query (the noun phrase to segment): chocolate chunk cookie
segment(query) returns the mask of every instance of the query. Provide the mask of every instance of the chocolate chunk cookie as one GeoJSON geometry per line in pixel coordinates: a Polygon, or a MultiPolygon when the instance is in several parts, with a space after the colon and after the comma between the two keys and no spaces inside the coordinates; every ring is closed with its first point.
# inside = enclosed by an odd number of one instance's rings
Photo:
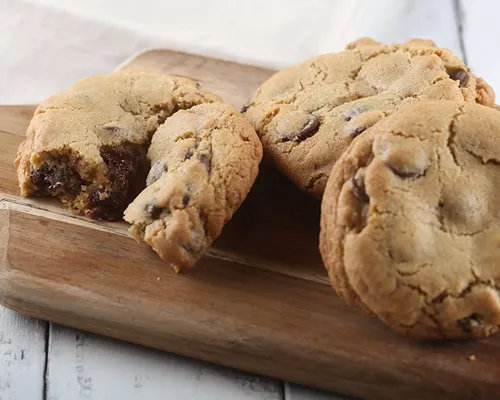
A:
{"type": "Polygon", "coordinates": [[[165,122],[154,135],[148,152],[151,168],[147,177],[147,186],[128,207],[125,212],[125,220],[132,224],[130,231],[137,240],[144,240],[165,260],[177,270],[192,266],[219,235],[224,225],[228,221],[247,195],[258,173],[258,167],[262,157],[262,146],[251,124],[230,106],[222,104],[205,104],[194,107],[187,111],[179,111],[165,122]]]}
{"type": "Polygon", "coordinates": [[[333,165],[354,138],[381,119],[406,104],[422,101],[446,99],[480,103],[486,105],[493,105],[495,92],[481,79],[476,77],[463,62],[450,51],[437,47],[429,40],[412,40],[404,44],[385,45],[369,39],[361,39],[349,45],[342,53],[321,55],[277,73],[259,88],[243,110],[254,126],[263,143],[264,151],[284,173],[305,191],[321,196],[333,165]]]}
{"type": "Polygon", "coordinates": [[[415,103],[404,107],[368,130],[353,142],[333,168],[323,197],[321,223],[320,249],[335,290],[350,303],[375,314],[394,330],[413,338],[426,339],[485,337],[497,331],[500,323],[500,113],[494,109],[477,104],[449,101],[415,103]]]}
{"type": "Polygon", "coordinates": [[[21,191],[23,196],[54,196],[59,198],[75,213],[88,215],[93,218],[109,220],[121,218],[123,211],[133,198],[142,190],[148,167],[146,153],[153,134],[166,119],[178,110],[190,108],[201,103],[221,102],[219,97],[199,87],[195,82],[188,79],[159,74],[122,72],[86,79],[44,101],[37,109],[27,132],[27,139],[20,147],[16,162],[21,191]]]}

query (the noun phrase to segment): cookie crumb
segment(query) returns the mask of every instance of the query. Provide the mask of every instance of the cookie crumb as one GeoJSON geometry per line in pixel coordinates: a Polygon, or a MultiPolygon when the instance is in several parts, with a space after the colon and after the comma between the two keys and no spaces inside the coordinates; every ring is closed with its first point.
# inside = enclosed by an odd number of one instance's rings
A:
{"type": "Polygon", "coordinates": [[[159,281],[161,280],[161,277],[158,277],[156,278],[158,282],[159,281]]]}
{"type": "Polygon", "coordinates": [[[471,361],[476,361],[476,357],[475,354],[471,354],[470,356],[469,354],[468,360],[471,361]]]}

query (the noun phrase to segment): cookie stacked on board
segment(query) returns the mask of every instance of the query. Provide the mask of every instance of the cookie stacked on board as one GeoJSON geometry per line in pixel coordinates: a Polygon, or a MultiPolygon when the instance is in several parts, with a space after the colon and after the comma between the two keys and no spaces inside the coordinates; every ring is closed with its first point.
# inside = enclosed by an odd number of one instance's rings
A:
{"type": "Polygon", "coordinates": [[[132,224],[130,232],[139,241],[144,240],[165,260],[177,270],[192,266],[217,237],[226,223],[243,201],[255,180],[262,155],[262,146],[254,130],[244,117],[214,94],[202,88],[192,80],[165,75],[135,72],[121,72],[86,79],[44,101],[37,109],[27,132],[27,139],[21,144],[16,161],[21,192],[25,196],[57,196],[72,212],[100,220],[114,220],[123,218],[132,224]]]}
{"type": "Polygon", "coordinates": [[[500,113],[494,109],[494,92],[485,81],[471,73],[469,68],[449,50],[439,48],[429,40],[412,40],[403,44],[385,45],[369,39],[361,39],[347,46],[344,52],[319,56],[277,73],[260,87],[243,110],[255,128],[263,144],[265,153],[281,171],[306,192],[322,197],[320,250],[334,288],[347,302],[377,316],[393,329],[407,336],[420,339],[473,338],[488,336],[500,327],[500,146],[500,113]]]}

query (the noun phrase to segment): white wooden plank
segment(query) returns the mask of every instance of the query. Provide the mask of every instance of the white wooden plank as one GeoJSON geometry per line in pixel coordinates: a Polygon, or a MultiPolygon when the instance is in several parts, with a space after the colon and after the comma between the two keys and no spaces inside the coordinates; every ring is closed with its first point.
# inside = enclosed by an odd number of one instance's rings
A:
{"type": "Polygon", "coordinates": [[[0,306],[0,400],[8,400],[27,399],[34,400],[43,399],[45,363],[45,335],[47,323],[24,316],[0,306]]]}
{"type": "Polygon", "coordinates": [[[353,399],[353,398],[342,395],[302,386],[291,383],[285,383],[285,399],[288,400],[349,400],[353,399]]]}
{"type": "Polygon", "coordinates": [[[129,400],[182,399],[217,400],[225,399],[246,400],[281,400],[283,396],[282,383],[268,378],[260,377],[178,356],[145,348],[56,325],[51,323],[47,376],[48,400],[63,400],[82,399],[105,400],[112,399],[129,400]]]}
{"type": "Polygon", "coordinates": [[[462,20],[465,49],[469,64],[475,73],[485,79],[500,94],[500,57],[498,52],[499,46],[498,42],[500,37],[500,25],[498,22],[498,16],[500,12],[500,2],[497,0],[457,0],[461,7],[463,16],[463,22],[462,20]]]}

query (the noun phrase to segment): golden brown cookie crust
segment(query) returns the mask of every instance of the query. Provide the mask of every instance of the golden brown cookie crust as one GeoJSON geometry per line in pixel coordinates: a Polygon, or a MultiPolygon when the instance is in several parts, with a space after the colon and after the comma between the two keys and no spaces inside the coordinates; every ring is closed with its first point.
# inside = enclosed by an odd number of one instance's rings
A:
{"type": "Polygon", "coordinates": [[[15,164],[18,168],[18,175],[22,196],[47,195],[58,197],[75,213],[88,215],[97,219],[113,219],[120,218],[125,207],[137,194],[147,169],[145,154],[152,136],[165,119],[180,109],[190,108],[198,104],[222,101],[218,96],[202,88],[195,82],[189,79],[159,74],[136,72],[119,72],[85,79],[47,99],[38,107],[27,131],[27,139],[20,147],[15,164]]]}
{"type": "Polygon", "coordinates": [[[476,77],[463,62],[449,50],[436,47],[431,40],[415,39],[403,44],[384,45],[365,37],[347,46],[344,52],[319,56],[277,73],[260,87],[244,108],[263,143],[265,152],[283,172],[304,191],[321,196],[332,166],[355,137],[378,121],[406,104],[422,101],[446,99],[492,105],[494,101],[494,91],[481,79],[476,77]]]}
{"type": "Polygon", "coordinates": [[[203,89],[195,82],[188,79],[148,73],[116,73],[105,76],[89,78],[43,102],[37,110],[28,130],[27,140],[21,144],[16,162],[22,195],[48,195],[59,197],[73,212],[87,215],[96,219],[121,219],[126,208],[125,219],[132,224],[130,232],[138,240],[144,240],[165,260],[177,270],[192,266],[219,235],[225,223],[230,219],[247,195],[258,173],[258,167],[262,157],[262,144],[248,120],[230,106],[221,103],[219,97],[203,89]]]}
{"type": "Polygon", "coordinates": [[[410,105],[393,114],[368,130],[354,141],[334,167],[323,197],[321,222],[320,251],[336,292],[350,303],[375,314],[390,327],[407,336],[420,339],[475,338],[487,336],[497,331],[500,324],[500,215],[500,113],[492,108],[470,103],[442,101],[410,105]]]}
{"type": "Polygon", "coordinates": [[[165,260],[177,270],[192,266],[219,235],[224,225],[232,216],[247,195],[258,173],[258,169],[262,156],[262,146],[253,128],[245,118],[230,106],[223,104],[205,104],[194,107],[187,111],[179,111],[165,122],[154,135],[148,154],[152,167],[147,179],[148,186],[125,210],[125,220],[132,224],[131,233],[139,240],[145,240],[165,260]]]}

